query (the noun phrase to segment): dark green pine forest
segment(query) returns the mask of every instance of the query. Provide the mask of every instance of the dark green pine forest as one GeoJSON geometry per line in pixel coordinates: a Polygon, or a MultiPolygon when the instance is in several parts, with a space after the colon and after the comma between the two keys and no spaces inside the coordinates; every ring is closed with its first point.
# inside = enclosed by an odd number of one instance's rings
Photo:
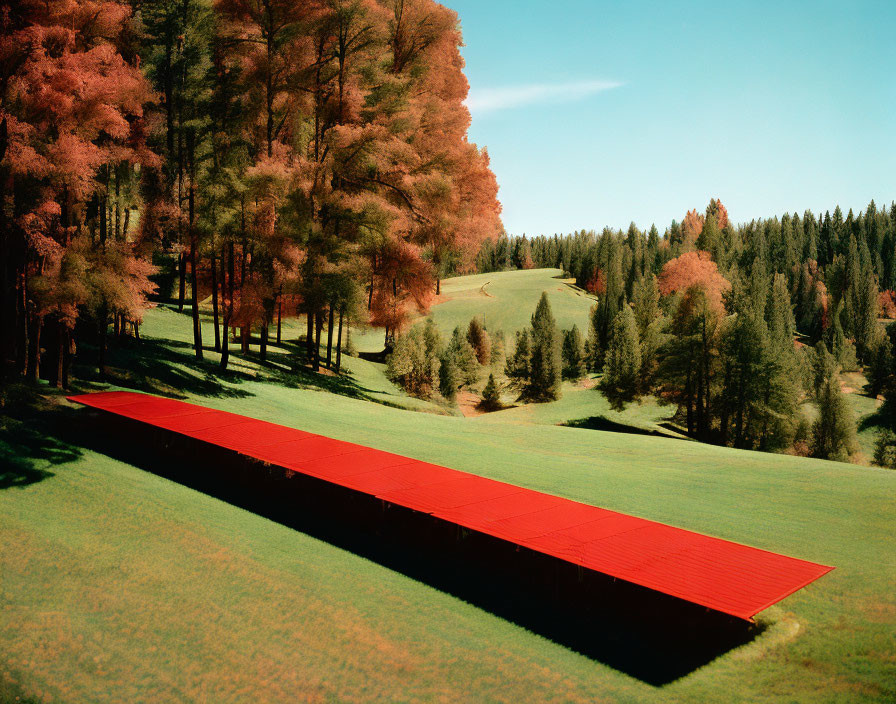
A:
{"type": "MultiPolygon", "coordinates": [[[[644,232],[633,224],[626,230],[581,230],[568,235],[503,237],[485,242],[475,262],[480,272],[549,267],[562,269],[581,288],[596,296],[583,346],[564,341],[564,365],[603,375],[599,387],[617,409],[651,394],[676,406],[676,419],[690,436],[702,441],[742,448],[789,452],[845,461],[855,450],[856,422],[842,396],[840,373],[862,372],[867,383],[863,392],[884,401],[874,421],[880,426],[875,454],[877,463],[894,466],[893,402],[896,392],[893,346],[896,341],[894,290],[896,286],[896,204],[883,209],[872,201],[864,211],[844,213],[839,206],[821,215],[808,211],[735,224],[720,201],[712,200],[703,214],[693,210],[661,232],[654,226],[644,232]],[[800,408],[806,400],[813,402],[818,412],[811,421],[800,408]]],[[[518,373],[510,359],[508,377],[518,373]]]]}

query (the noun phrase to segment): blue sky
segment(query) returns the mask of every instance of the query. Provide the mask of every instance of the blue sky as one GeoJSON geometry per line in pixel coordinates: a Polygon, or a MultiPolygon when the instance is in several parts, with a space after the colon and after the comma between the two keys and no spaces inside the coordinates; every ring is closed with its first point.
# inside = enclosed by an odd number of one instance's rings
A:
{"type": "Polygon", "coordinates": [[[578,229],[657,224],[661,231],[690,208],[704,209],[711,197],[720,197],[734,222],[809,209],[864,208],[872,197],[880,205],[896,198],[896,0],[827,2],[822,0],[735,3],[722,2],[609,2],[594,0],[441,0],[459,13],[465,40],[466,72],[471,85],[472,140],[488,148],[498,180],[506,230],[513,234],[550,234],[578,229]]]}

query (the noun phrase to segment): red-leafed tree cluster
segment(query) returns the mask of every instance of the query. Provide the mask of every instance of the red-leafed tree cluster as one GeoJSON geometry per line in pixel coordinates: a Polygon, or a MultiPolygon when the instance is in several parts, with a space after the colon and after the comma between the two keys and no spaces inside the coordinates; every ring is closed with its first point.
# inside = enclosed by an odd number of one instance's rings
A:
{"type": "Polygon", "coordinates": [[[431,0],[145,0],[140,3],[82,0],[49,3],[28,0],[0,5],[0,189],[3,273],[1,324],[5,367],[37,378],[43,349],[59,371],[50,376],[63,384],[75,331],[90,321],[102,356],[110,324],[118,332],[136,328],[151,291],[149,255],[157,253],[176,262],[178,307],[191,304],[196,357],[204,354],[199,306],[210,301],[222,368],[228,365],[230,339],[237,335],[244,353],[257,332],[264,359],[271,324],[287,315],[305,314],[310,362],[318,367],[322,333],[326,329],[327,363],[347,320],[385,327],[387,342],[405,323],[412,308],[425,309],[444,272],[469,270],[482,242],[500,234],[497,186],[486,152],[466,139],[469,122],[458,19],[454,12],[431,0]]]}
{"type": "Polygon", "coordinates": [[[148,278],[153,268],[142,256],[139,239],[129,232],[130,213],[110,204],[109,193],[131,184],[139,168],[150,172],[159,162],[147,147],[144,108],[154,96],[134,57],[126,58],[130,10],[126,4],[97,0],[25,1],[0,6],[0,254],[2,277],[0,332],[3,368],[38,379],[43,361],[48,363],[45,375],[58,384],[65,384],[71,359],[73,329],[81,316],[97,321],[102,345],[110,317],[119,329],[126,321],[137,325],[152,287],[148,278]]]}
{"type": "Polygon", "coordinates": [[[687,252],[665,264],[658,278],[659,291],[663,295],[679,292],[686,292],[695,288],[700,289],[716,312],[724,312],[723,294],[731,287],[730,282],[721,275],[716,264],[707,252],[699,251],[687,252]]]}

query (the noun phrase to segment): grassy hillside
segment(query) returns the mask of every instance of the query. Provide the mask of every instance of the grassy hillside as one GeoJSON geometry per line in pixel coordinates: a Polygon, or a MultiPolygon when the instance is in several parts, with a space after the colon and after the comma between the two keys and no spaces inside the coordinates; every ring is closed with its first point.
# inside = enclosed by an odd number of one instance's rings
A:
{"type": "MultiPolygon", "coordinates": [[[[182,344],[189,336],[189,317],[158,310],[146,319],[144,346],[122,353],[137,372],[128,383],[144,388],[168,387],[199,403],[314,431],[838,567],[835,571],[763,614],[773,625],[753,642],[664,687],[653,687],[382,565],[72,443],[53,440],[54,430],[16,424],[11,413],[0,418],[0,460],[5,464],[0,488],[0,683],[0,700],[11,691],[46,702],[263,701],[605,701],[880,702],[896,698],[892,635],[896,620],[893,517],[896,506],[896,473],[886,470],[728,449],[661,438],[534,424],[521,408],[474,419],[405,411],[369,401],[368,393],[403,399],[400,391],[379,386],[374,369],[355,368],[356,380],[337,387],[334,380],[246,362],[221,381],[182,344]],[[175,341],[165,345],[151,338],[162,333],[175,341]]],[[[647,405],[636,410],[648,424],[654,411],[647,405]]],[[[587,389],[563,397],[578,405],[587,389]]],[[[551,415],[550,405],[531,412],[551,415]]]]}
{"type": "Polygon", "coordinates": [[[588,314],[595,301],[591,296],[569,284],[559,276],[563,273],[558,269],[533,269],[535,270],[499,272],[458,277],[445,280],[442,285],[442,295],[445,300],[432,308],[431,317],[444,335],[449,335],[456,326],[461,326],[464,330],[472,317],[479,316],[489,331],[503,330],[511,344],[514,332],[528,326],[542,293],[546,292],[558,327],[565,330],[575,324],[586,334],[589,322],[588,314]]]}

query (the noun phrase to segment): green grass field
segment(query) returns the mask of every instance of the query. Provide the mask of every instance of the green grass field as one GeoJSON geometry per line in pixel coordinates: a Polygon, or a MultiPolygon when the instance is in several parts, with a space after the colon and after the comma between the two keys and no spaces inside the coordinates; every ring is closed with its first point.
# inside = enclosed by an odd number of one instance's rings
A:
{"type": "Polygon", "coordinates": [[[465,331],[471,318],[479,316],[489,331],[504,330],[508,344],[512,344],[514,333],[528,326],[542,293],[546,292],[559,329],[567,329],[577,324],[583,335],[587,334],[590,310],[597,299],[567,283],[559,269],[534,269],[525,271],[512,271],[470,275],[444,280],[441,294],[447,299],[432,309],[431,317],[444,336],[448,336],[457,325],[465,331]]]}
{"type": "MultiPolygon", "coordinates": [[[[80,446],[53,440],[53,430],[16,423],[13,406],[0,420],[0,488],[0,676],[0,701],[29,696],[39,702],[551,701],[564,702],[880,702],[896,700],[894,517],[896,513],[896,473],[880,469],[729,449],[670,439],[556,426],[571,416],[602,415],[596,391],[570,390],[556,406],[522,407],[477,418],[412,412],[370,400],[413,407],[414,402],[382,379],[381,369],[348,359],[354,378],[345,382],[291,370],[289,344],[272,356],[272,365],[241,361],[223,380],[191,357],[189,316],[158,309],[146,318],[144,345],[113,353],[112,364],[136,369],[121,385],[179,394],[198,403],[317,432],[837,567],[835,571],[762,614],[771,625],[758,639],[663,687],[654,687],[559,645],[477,607],[347,551],[80,446]]],[[[646,404],[632,411],[644,429],[652,429],[666,411],[646,404]]],[[[515,316],[509,309],[499,316],[508,331],[515,316]]],[[[531,312],[521,303],[523,325],[531,312]]]]}

